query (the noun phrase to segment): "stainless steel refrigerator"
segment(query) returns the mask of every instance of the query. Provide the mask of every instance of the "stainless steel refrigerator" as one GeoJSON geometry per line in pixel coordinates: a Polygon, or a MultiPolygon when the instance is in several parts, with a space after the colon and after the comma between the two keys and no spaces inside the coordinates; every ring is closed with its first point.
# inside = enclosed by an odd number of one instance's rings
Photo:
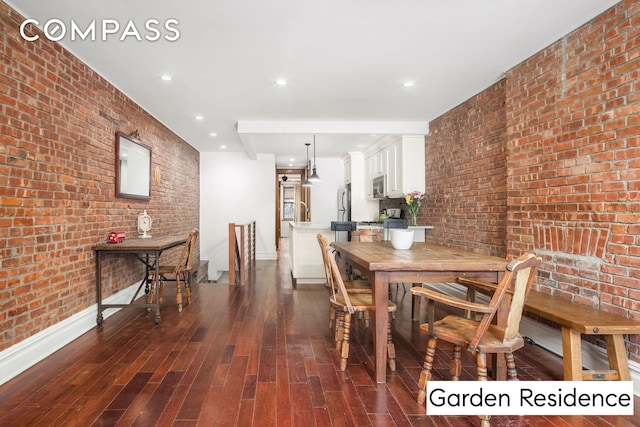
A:
{"type": "Polygon", "coordinates": [[[337,206],[338,206],[337,216],[336,220],[342,222],[351,221],[351,192],[350,187],[348,184],[345,188],[338,190],[337,206]]]}

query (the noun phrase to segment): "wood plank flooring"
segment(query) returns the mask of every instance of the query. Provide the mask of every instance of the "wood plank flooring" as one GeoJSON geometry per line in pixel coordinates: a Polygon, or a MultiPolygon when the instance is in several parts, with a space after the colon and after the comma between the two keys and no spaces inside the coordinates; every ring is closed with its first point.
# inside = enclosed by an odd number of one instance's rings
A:
{"type": "MultiPolygon", "coordinates": [[[[193,302],[178,314],[170,287],[166,290],[160,326],[140,308],[125,309],[43,361],[0,387],[0,426],[7,426],[437,426],[479,426],[478,417],[427,417],[423,408],[414,403],[417,383],[427,341],[410,320],[410,294],[392,286],[393,296],[400,306],[395,322],[393,336],[397,353],[397,372],[388,374],[387,384],[376,384],[372,378],[372,341],[361,322],[355,322],[349,364],[346,372],[339,372],[339,356],[327,327],[328,311],[327,292],[321,285],[301,285],[291,291],[287,253],[282,252],[278,261],[259,261],[248,285],[240,289],[221,284],[202,283],[193,286],[193,302]]],[[[492,426],[640,426],[640,405],[635,398],[635,417],[492,417],[492,426]]],[[[561,379],[562,365],[559,358],[531,344],[515,354],[520,379],[561,379]]],[[[449,349],[438,349],[434,374],[437,379],[448,379],[449,349]]],[[[473,359],[466,357],[462,379],[473,379],[475,371],[473,359]]]]}

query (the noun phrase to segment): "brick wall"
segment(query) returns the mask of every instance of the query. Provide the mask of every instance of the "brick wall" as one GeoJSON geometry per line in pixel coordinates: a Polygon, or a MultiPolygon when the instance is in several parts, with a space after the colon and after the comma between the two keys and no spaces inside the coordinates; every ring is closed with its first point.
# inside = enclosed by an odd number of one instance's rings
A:
{"type": "MultiPolygon", "coordinates": [[[[135,239],[137,214],[146,209],[154,220],[152,234],[186,233],[199,225],[199,153],[68,52],[42,37],[36,42],[24,42],[18,33],[22,17],[0,1],[0,351],[96,303],[95,302],[95,255],[91,249],[93,245],[105,241],[109,230],[121,229],[135,239]],[[129,134],[137,129],[143,143],[152,147],[152,170],[159,168],[161,180],[159,184],[152,182],[150,202],[115,198],[115,135],[118,130],[129,134]]],[[[113,258],[104,266],[105,298],[142,277],[142,264],[128,256],[120,259],[113,258]]],[[[166,254],[169,258],[177,256],[175,252],[166,254]]]]}
{"type": "MultiPolygon", "coordinates": [[[[508,253],[514,256],[526,250],[534,250],[545,258],[538,282],[544,291],[640,320],[640,83],[640,2],[624,1],[613,8],[507,72],[508,184],[509,210],[508,253]]],[[[639,336],[633,336],[628,344],[634,360],[640,361],[639,336]]]]}
{"type": "Polygon", "coordinates": [[[502,81],[429,123],[430,131],[426,138],[425,154],[426,170],[426,195],[421,207],[419,222],[435,226],[434,230],[426,232],[428,241],[493,255],[506,256],[506,137],[504,100],[506,84],[502,81]]]}
{"type": "MultiPolygon", "coordinates": [[[[640,98],[640,3],[627,0],[508,71],[505,79],[430,123],[430,133],[426,140],[426,180],[428,201],[422,211],[426,222],[436,226],[435,231],[427,233],[431,241],[511,258],[531,250],[544,257],[536,285],[542,290],[585,304],[640,320],[640,98]]],[[[640,339],[636,334],[626,340],[631,360],[640,362],[640,339]]]]}

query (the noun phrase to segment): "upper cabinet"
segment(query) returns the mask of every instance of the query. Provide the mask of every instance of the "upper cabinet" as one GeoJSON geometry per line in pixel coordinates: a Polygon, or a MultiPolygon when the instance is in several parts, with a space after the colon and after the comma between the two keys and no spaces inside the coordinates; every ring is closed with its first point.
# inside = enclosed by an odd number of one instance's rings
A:
{"type": "Polygon", "coordinates": [[[424,194],[425,188],[425,149],[424,136],[420,135],[397,136],[385,144],[378,145],[374,152],[368,153],[365,162],[365,180],[367,188],[367,197],[373,198],[372,179],[382,175],[386,176],[386,193],[389,198],[399,198],[410,192],[418,191],[424,194]]]}
{"type": "Polygon", "coordinates": [[[390,170],[388,174],[393,176],[393,186],[388,178],[388,186],[387,195],[390,197],[402,197],[406,194],[414,191],[425,192],[425,145],[424,136],[402,136],[399,141],[393,144],[395,157],[393,175],[390,170]]]}
{"type": "Polygon", "coordinates": [[[352,168],[351,167],[351,158],[348,154],[347,156],[343,157],[344,171],[344,184],[346,185],[351,183],[352,168]]]}

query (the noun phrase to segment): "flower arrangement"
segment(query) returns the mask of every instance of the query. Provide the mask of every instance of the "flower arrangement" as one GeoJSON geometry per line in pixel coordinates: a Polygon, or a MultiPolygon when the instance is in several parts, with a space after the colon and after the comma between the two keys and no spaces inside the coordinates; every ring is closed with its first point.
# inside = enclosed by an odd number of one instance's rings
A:
{"type": "Polygon", "coordinates": [[[408,209],[408,211],[412,219],[412,225],[417,225],[417,215],[421,205],[421,201],[424,196],[423,194],[417,191],[415,191],[405,195],[405,199],[408,209]]]}

